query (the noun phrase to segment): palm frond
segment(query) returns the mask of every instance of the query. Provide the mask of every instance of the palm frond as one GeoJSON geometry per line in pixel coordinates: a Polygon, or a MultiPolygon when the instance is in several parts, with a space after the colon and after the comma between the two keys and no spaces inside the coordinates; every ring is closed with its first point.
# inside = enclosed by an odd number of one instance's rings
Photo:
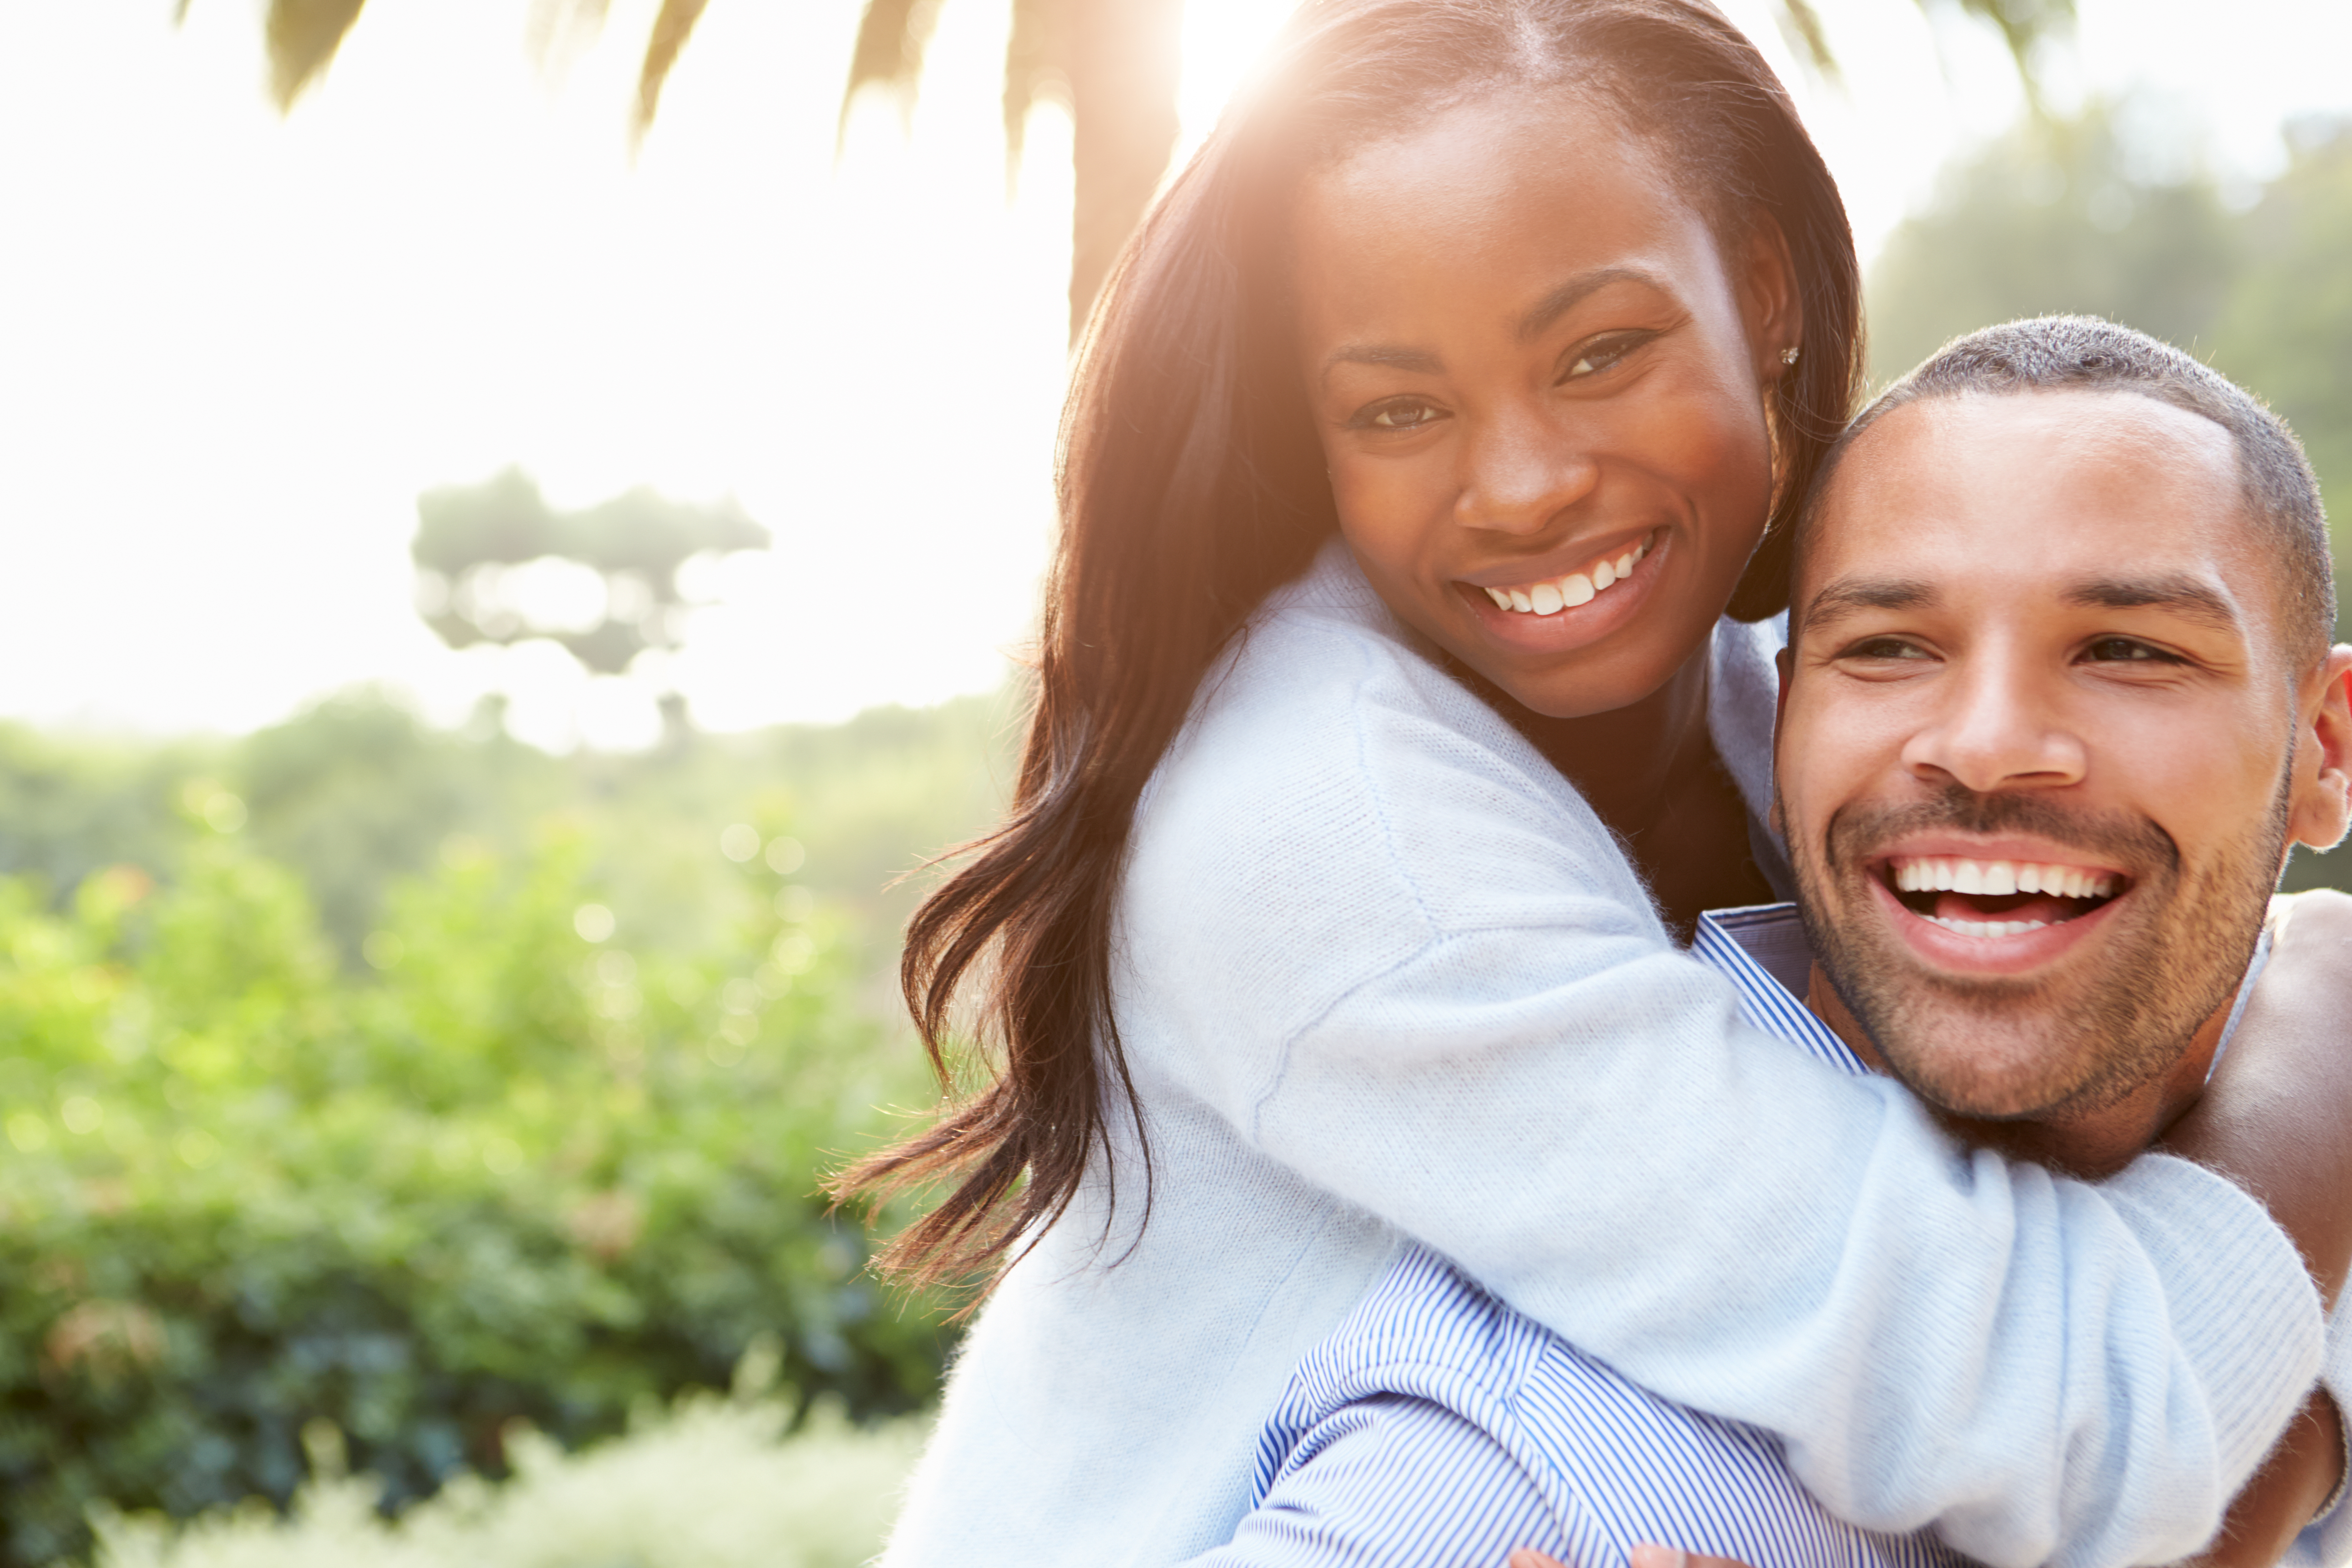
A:
{"type": "Polygon", "coordinates": [[[270,0],[265,29],[273,95],[281,111],[289,109],[297,96],[326,68],[362,9],[364,0],[270,0]]]}
{"type": "MultiPolygon", "coordinates": [[[[2046,113],[2034,57],[2041,43],[2071,31],[2077,18],[2075,0],[1956,0],[1962,12],[1990,24],[2000,34],[2018,71],[2031,110],[2039,118],[2046,113]]],[[[1931,0],[1918,0],[1924,10],[1931,0]]]]}
{"type": "Polygon", "coordinates": [[[1024,146],[1027,111],[1042,99],[1068,99],[1070,89],[1070,53],[1076,0],[1014,0],[1005,59],[1003,104],[1009,177],[1018,164],[1024,146]]]}
{"type": "Polygon", "coordinates": [[[845,132],[850,108],[858,89],[870,84],[897,88],[904,101],[911,102],[919,82],[927,47],[937,22],[940,0],[866,0],[854,47],[851,66],[841,102],[839,129],[845,132]]]}
{"type": "Polygon", "coordinates": [[[641,137],[653,122],[666,79],[707,7],[708,0],[662,0],[646,50],[641,68],[632,131],[641,137]]]}
{"type": "Polygon", "coordinates": [[[1842,74],[1822,18],[1809,0],[1780,0],[1775,14],[1783,36],[1792,50],[1800,54],[1821,76],[1834,82],[1842,74]]]}

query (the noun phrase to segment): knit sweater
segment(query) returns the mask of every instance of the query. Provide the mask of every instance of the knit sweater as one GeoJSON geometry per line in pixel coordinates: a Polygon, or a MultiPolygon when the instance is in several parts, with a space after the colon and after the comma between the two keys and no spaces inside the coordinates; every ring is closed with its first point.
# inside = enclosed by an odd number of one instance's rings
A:
{"type": "MultiPolygon", "coordinates": [[[[1249,1502],[1254,1442],[1296,1364],[1416,1237],[1515,1308],[1669,1399],[1780,1434],[1794,1473],[1837,1515],[1883,1532],[1926,1529],[1996,1568],[2169,1562],[2200,1545],[2290,1417],[2319,1365],[2323,1318],[2294,1247],[2251,1197],[2191,1163],[2153,1154],[2095,1186],[1955,1145],[1896,1083],[1845,1075],[1742,1023],[1729,983],[1675,947],[1615,839],[1563,776],[1391,617],[1336,541],[1303,578],[1273,596],[1207,681],[1139,807],[1114,931],[1113,1011],[1142,1112],[1109,1101],[1110,1146],[1064,1216],[1001,1282],[968,1337],[884,1563],[892,1567],[1170,1563],[1223,1541],[1249,1502]]],[[[1773,634],[1725,622],[1714,645],[1713,738],[1753,808],[1768,788],[1773,634]]]]}

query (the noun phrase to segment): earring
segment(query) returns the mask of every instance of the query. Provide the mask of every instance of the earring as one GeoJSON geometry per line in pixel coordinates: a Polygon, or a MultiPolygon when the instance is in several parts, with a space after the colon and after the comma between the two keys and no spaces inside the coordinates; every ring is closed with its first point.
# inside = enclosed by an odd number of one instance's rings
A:
{"type": "Polygon", "coordinates": [[[1780,357],[1784,367],[1794,367],[1801,357],[1801,347],[1791,346],[1782,350],[1780,357]]]}

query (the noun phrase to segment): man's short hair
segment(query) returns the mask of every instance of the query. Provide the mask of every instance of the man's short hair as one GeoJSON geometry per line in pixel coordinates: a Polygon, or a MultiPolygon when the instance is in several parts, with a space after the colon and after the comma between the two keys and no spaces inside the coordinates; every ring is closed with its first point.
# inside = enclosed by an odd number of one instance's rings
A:
{"type": "Polygon", "coordinates": [[[2332,637],[2336,612],[2329,536],[2318,485],[2302,447],[2284,423],[2241,387],[2185,353],[2134,330],[2093,316],[2052,316],[2011,321],[1959,337],[1884,392],[1850,423],[1821,466],[1801,521],[1797,544],[1801,552],[1843,456],[1873,424],[1901,406],[1931,399],[2044,391],[2130,392],[2210,419],[2229,433],[2235,447],[2247,512],[2274,540],[2280,568],[2280,626],[2287,646],[2307,662],[2323,656],[2332,637]]]}

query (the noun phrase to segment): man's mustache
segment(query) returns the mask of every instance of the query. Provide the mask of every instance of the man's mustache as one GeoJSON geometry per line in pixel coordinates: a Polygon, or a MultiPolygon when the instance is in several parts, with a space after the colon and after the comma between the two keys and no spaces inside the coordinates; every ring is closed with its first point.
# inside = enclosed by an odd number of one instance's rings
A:
{"type": "Polygon", "coordinates": [[[2038,837],[2139,876],[2178,869],[2180,851],[2173,839],[2154,821],[2132,813],[2062,805],[2041,794],[2013,792],[1978,793],[1954,782],[1930,798],[1891,806],[1857,804],[1833,812],[1827,832],[1825,857],[1832,870],[1858,864],[1881,846],[1910,835],[1940,829],[1990,837],[2006,833],[2038,837]]]}

